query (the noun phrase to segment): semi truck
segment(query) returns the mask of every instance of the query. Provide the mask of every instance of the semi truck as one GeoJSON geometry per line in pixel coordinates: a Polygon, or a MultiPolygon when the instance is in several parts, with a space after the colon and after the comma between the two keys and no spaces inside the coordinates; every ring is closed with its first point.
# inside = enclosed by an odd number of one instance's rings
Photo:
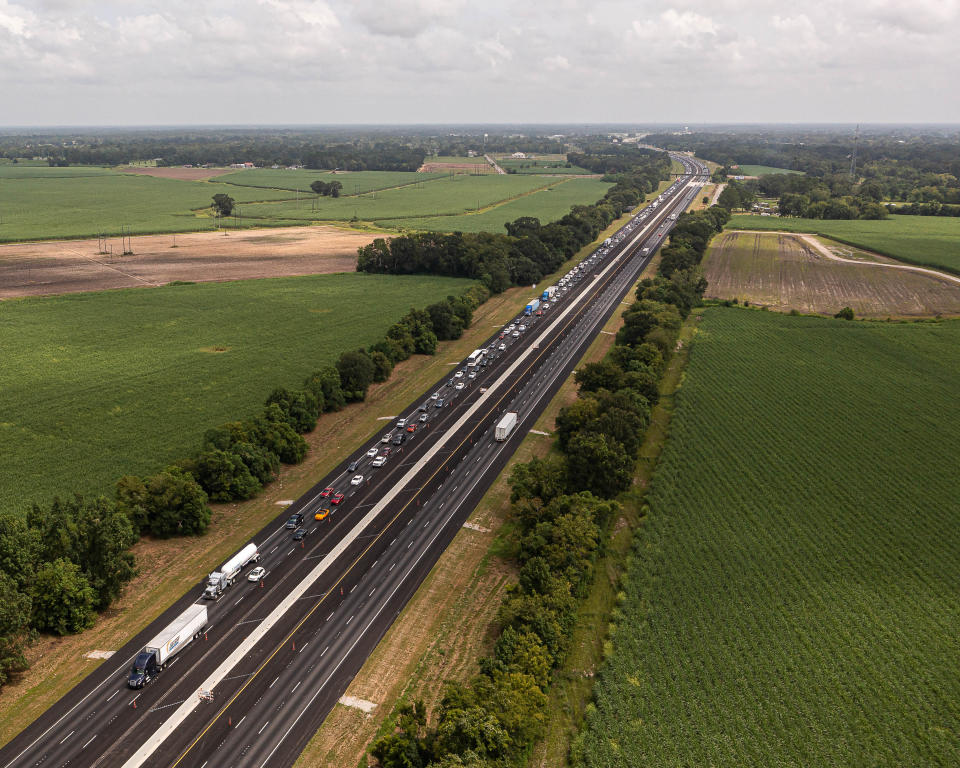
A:
{"type": "Polygon", "coordinates": [[[543,291],[540,301],[549,301],[553,299],[557,290],[557,285],[552,285],[543,291]]]}
{"type": "Polygon", "coordinates": [[[539,307],[540,303],[540,299],[530,299],[526,305],[524,310],[524,314],[528,316],[532,315],[539,307]]]}
{"type": "Polygon", "coordinates": [[[518,414],[515,412],[507,412],[495,427],[495,440],[499,442],[506,441],[509,436],[516,425],[518,420],[518,414]]]}
{"type": "Polygon", "coordinates": [[[207,608],[203,605],[193,604],[176,618],[173,622],[149,642],[137,656],[131,669],[128,679],[128,688],[142,688],[159,674],[173,656],[202,634],[208,622],[207,608]]]}
{"type": "Polygon", "coordinates": [[[218,599],[222,594],[234,581],[244,567],[251,562],[259,562],[260,555],[256,544],[250,543],[225,563],[221,569],[210,574],[202,596],[207,599],[218,599]]]}

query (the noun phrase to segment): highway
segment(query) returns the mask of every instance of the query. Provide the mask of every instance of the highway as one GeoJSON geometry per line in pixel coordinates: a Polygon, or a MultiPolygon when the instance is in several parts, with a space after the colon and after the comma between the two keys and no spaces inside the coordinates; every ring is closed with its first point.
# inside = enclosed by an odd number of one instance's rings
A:
{"type": "Polygon", "coordinates": [[[706,168],[678,154],[687,171],[654,206],[642,210],[606,244],[589,256],[542,317],[518,314],[516,331],[494,333],[483,348],[493,348],[484,366],[459,366],[406,408],[402,414],[416,431],[401,430],[392,422],[295,503],[272,524],[255,535],[267,576],[254,584],[243,577],[217,601],[201,600],[202,582],[65,696],[0,752],[0,768],[27,766],[291,766],[358,670],[440,556],[639,275],[674,223],[670,216],[686,208],[706,180],[706,168]],[[206,603],[210,617],[204,636],[187,645],[152,683],[137,691],[125,684],[134,657],[150,638],[193,602],[206,603]],[[493,427],[508,410],[518,412],[518,424],[506,442],[493,441],[493,427]],[[292,513],[305,514],[303,541],[295,541],[283,522],[292,513]],[[326,487],[345,494],[339,504],[331,506],[326,487]],[[383,466],[374,466],[375,457],[390,448],[383,466]],[[316,511],[331,509],[323,521],[314,520],[316,511]],[[401,445],[391,442],[399,433],[405,437],[401,445]]]}

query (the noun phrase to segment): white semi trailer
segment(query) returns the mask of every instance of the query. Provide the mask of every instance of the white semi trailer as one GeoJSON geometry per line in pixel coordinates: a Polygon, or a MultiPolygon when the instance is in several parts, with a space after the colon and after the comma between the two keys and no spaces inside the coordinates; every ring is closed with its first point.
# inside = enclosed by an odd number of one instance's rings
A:
{"type": "Polygon", "coordinates": [[[507,412],[495,427],[495,440],[501,442],[506,441],[509,436],[516,425],[518,420],[518,414],[515,412],[507,412]]]}
{"type": "Polygon", "coordinates": [[[192,604],[169,625],[148,643],[136,658],[128,678],[128,686],[132,688],[141,688],[152,680],[166,665],[171,657],[180,651],[194,639],[200,636],[207,624],[208,618],[206,605],[192,604]]]}

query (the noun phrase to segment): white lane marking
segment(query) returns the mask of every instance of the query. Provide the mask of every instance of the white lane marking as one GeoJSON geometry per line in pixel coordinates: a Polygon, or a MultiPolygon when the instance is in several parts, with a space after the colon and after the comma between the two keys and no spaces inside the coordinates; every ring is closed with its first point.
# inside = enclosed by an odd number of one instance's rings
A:
{"type": "Polygon", "coordinates": [[[327,617],[326,621],[329,621],[332,617],[334,614],[334,612],[330,612],[332,613],[327,617]]]}
{"type": "Polygon", "coordinates": [[[71,730],[64,739],[59,742],[61,745],[71,737],[75,732],[74,730],[71,730]]]}
{"type": "Polygon", "coordinates": [[[322,658],[325,653],[329,650],[329,646],[322,651],[322,652],[320,656],[322,658]]]}
{"type": "Polygon", "coordinates": [[[272,688],[274,684],[278,681],[279,677],[278,677],[270,684],[269,688],[272,688]]]}
{"type": "MultiPolygon", "coordinates": [[[[539,344],[533,344],[522,351],[498,379],[490,383],[486,390],[424,454],[380,499],[349,533],[342,538],[330,553],[299,582],[245,640],[243,640],[199,686],[205,690],[213,690],[302,596],[366,530],[379,515],[413,479],[425,467],[440,453],[452,438],[486,403],[497,395],[500,388],[508,386],[513,373],[525,363],[528,357],[539,352],[539,344]]],[[[124,764],[121,768],[139,768],[190,714],[199,705],[198,701],[186,702],[162,724],[150,734],[146,741],[124,764]]],[[[574,311],[585,295],[582,291],[566,305],[543,330],[541,337],[560,327],[568,314],[574,311]]],[[[607,263],[601,275],[614,267],[621,259],[622,254],[607,263]]],[[[626,249],[642,238],[648,224],[626,245],[626,249]]],[[[276,746],[267,759],[276,752],[276,746]]]]}
{"type": "Polygon", "coordinates": [[[294,548],[290,550],[287,554],[287,556],[295,551],[296,548],[294,546],[294,548]]]}
{"type": "Polygon", "coordinates": [[[244,715],[238,723],[237,726],[239,728],[246,716],[244,715]]]}
{"type": "Polygon", "coordinates": [[[298,653],[302,653],[302,652],[307,646],[309,642],[308,640],[307,642],[305,642],[298,652],[298,653]]]}
{"type": "Polygon", "coordinates": [[[388,571],[392,571],[396,564],[397,563],[393,563],[390,567],[388,571]]]}
{"type": "Polygon", "coordinates": [[[277,545],[267,554],[271,554],[276,551],[279,547],[279,545],[277,545]]]}
{"type": "Polygon", "coordinates": [[[302,681],[303,680],[299,681],[298,682],[291,691],[291,694],[296,691],[297,688],[301,685],[302,681]]]}
{"type": "Polygon", "coordinates": [[[89,741],[85,743],[81,749],[85,749],[96,737],[97,739],[97,735],[96,734],[88,740],[89,741]]]}
{"type": "Polygon", "coordinates": [[[235,605],[239,604],[239,602],[241,602],[244,596],[241,596],[235,603],[235,605]]]}
{"type": "Polygon", "coordinates": [[[347,621],[345,625],[349,625],[349,624],[352,620],[354,618],[353,614],[347,621]]]}
{"type": "Polygon", "coordinates": [[[119,689],[116,691],[107,698],[106,701],[108,702],[113,698],[120,692],[119,689]]]}
{"type": "Polygon", "coordinates": [[[263,730],[269,725],[269,721],[267,721],[261,728],[258,732],[258,735],[262,734],[263,730]]]}

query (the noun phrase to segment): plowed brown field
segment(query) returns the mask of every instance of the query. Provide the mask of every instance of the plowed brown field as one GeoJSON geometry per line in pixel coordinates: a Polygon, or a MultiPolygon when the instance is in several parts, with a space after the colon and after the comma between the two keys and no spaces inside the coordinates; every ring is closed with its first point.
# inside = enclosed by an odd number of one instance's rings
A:
{"type": "Polygon", "coordinates": [[[143,286],[156,286],[175,281],[205,282],[355,271],[357,248],[371,242],[377,235],[323,226],[310,226],[218,233],[212,232],[132,237],[132,255],[119,256],[122,247],[119,239],[110,240],[113,255],[99,254],[97,240],[51,241],[0,246],[0,299],[22,296],[58,294],[143,286]]]}
{"type": "Polygon", "coordinates": [[[859,261],[854,263],[831,260],[796,235],[781,233],[762,233],[727,231],[714,240],[703,263],[709,285],[706,295],[711,298],[744,300],[781,311],[797,310],[804,313],[835,313],[847,305],[861,317],[916,317],[960,314],[960,288],[948,275],[941,279],[931,274],[882,267],[878,264],[894,264],[892,260],[828,243],[827,247],[838,256],[859,261]]]}

